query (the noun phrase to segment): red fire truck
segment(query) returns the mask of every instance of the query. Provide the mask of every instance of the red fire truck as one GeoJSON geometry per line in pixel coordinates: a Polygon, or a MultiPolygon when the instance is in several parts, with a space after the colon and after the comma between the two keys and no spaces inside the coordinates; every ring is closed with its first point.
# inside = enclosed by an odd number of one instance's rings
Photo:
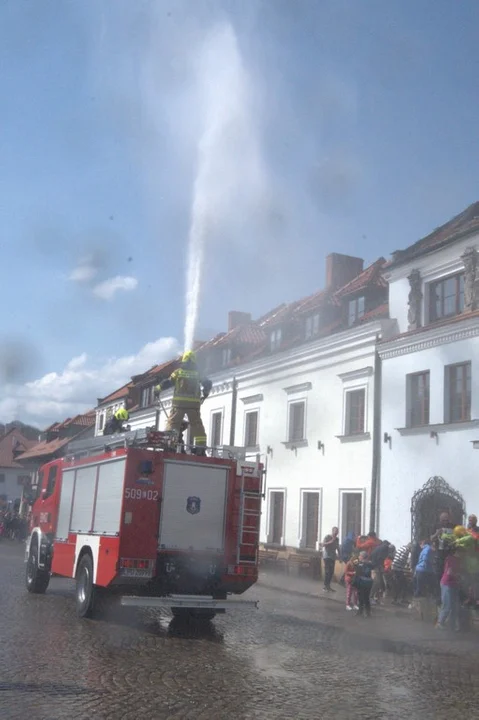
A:
{"type": "Polygon", "coordinates": [[[211,619],[218,613],[239,605],[256,606],[256,602],[232,598],[243,593],[256,582],[258,574],[258,548],[264,469],[258,458],[255,462],[247,461],[240,448],[209,449],[203,458],[187,451],[175,451],[169,434],[149,429],[70,443],[66,457],[48,463],[40,470],[37,500],[33,504],[26,548],[26,588],[31,593],[45,593],[51,576],[76,578],[76,613],[81,617],[91,617],[106,599],[120,598],[121,605],[152,607],[170,606],[174,615],[191,615],[196,618],[211,619]]]}

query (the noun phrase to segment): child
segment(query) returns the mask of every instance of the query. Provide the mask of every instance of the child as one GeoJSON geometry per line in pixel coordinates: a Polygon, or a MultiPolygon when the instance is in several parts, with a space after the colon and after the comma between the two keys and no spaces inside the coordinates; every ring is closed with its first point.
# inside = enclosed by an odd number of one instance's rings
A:
{"type": "Polygon", "coordinates": [[[356,573],[356,567],[358,560],[357,556],[353,555],[346,563],[345,572],[346,596],[346,609],[349,611],[359,609],[358,604],[358,594],[357,589],[353,583],[356,573]]]}
{"type": "Polygon", "coordinates": [[[459,631],[459,620],[460,604],[459,597],[460,575],[460,562],[455,548],[453,548],[446,557],[443,574],[440,581],[441,587],[441,608],[436,627],[443,629],[447,620],[454,631],[459,631]]]}
{"type": "Polygon", "coordinates": [[[372,576],[372,563],[368,561],[368,557],[367,552],[363,551],[359,555],[359,559],[356,566],[355,576],[353,581],[358,593],[358,615],[361,616],[365,613],[366,617],[370,617],[371,613],[370,595],[373,583],[372,576]]]}

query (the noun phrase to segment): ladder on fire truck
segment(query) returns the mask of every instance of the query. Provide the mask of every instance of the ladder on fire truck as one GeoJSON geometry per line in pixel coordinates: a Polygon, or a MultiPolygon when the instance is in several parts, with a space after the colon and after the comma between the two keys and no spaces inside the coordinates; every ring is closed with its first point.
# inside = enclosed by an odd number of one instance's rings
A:
{"type": "MultiPolygon", "coordinates": [[[[257,561],[257,555],[259,548],[260,526],[259,519],[261,516],[261,507],[264,496],[263,486],[265,473],[263,468],[260,485],[258,492],[245,489],[245,479],[249,476],[245,474],[244,467],[241,476],[240,501],[240,509],[238,530],[237,553],[236,561],[238,566],[240,564],[248,564],[255,565],[257,561]],[[250,549],[247,554],[241,549],[250,549]]],[[[257,456],[256,465],[256,469],[258,473],[259,459],[257,456]]]]}

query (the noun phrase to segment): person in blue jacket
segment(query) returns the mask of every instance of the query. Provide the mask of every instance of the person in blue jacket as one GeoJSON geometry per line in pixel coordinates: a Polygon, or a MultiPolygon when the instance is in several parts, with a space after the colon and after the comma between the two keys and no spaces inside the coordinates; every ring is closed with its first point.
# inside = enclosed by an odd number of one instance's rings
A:
{"type": "Polygon", "coordinates": [[[421,551],[414,572],[414,595],[416,598],[421,597],[427,597],[434,593],[435,570],[434,565],[435,551],[427,538],[420,542],[421,551]]]}

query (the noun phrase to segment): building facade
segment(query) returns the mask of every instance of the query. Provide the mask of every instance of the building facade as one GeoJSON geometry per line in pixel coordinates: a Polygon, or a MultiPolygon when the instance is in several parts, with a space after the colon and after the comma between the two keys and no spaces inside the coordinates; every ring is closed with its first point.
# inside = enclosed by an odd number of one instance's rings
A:
{"type": "Polygon", "coordinates": [[[34,445],[36,442],[26,438],[18,428],[12,428],[0,438],[0,503],[3,504],[19,502],[23,491],[23,487],[30,483],[30,473],[24,469],[17,459],[20,455],[34,445]]]}
{"type": "Polygon", "coordinates": [[[464,512],[479,513],[479,485],[477,481],[478,454],[473,451],[479,444],[479,202],[411,247],[395,254],[387,270],[391,316],[397,320],[396,334],[378,345],[382,366],[382,427],[380,533],[397,544],[430,535],[442,509],[451,512],[454,522],[462,522],[464,512]]]}

